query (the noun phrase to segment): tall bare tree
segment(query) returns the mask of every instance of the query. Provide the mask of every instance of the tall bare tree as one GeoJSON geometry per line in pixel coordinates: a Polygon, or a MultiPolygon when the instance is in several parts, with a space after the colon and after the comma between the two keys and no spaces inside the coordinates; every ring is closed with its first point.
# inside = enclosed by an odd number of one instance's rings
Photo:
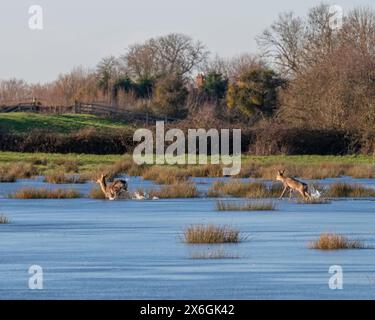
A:
{"type": "Polygon", "coordinates": [[[275,63],[279,69],[287,73],[295,73],[299,71],[301,67],[301,62],[304,44],[305,30],[305,23],[301,18],[297,17],[291,12],[288,13],[280,14],[277,21],[276,21],[257,38],[258,45],[262,48],[264,56],[271,58],[273,63],[275,63]]]}
{"type": "Polygon", "coordinates": [[[174,74],[179,77],[184,77],[190,75],[194,68],[204,62],[207,57],[207,52],[204,45],[200,41],[195,41],[190,37],[183,34],[174,33],[151,39],[142,44],[137,44],[130,46],[128,51],[122,58],[125,63],[125,67],[128,73],[136,78],[151,77],[155,78],[160,76],[174,74]]]}

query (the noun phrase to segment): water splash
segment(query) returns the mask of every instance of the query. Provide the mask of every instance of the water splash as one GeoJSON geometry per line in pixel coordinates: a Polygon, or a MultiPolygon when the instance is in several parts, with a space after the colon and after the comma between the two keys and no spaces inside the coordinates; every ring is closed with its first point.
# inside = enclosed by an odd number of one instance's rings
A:
{"type": "Polygon", "coordinates": [[[313,187],[314,186],[310,186],[309,188],[309,192],[310,196],[314,199],[319,199],[321,196],[321,192],[313,187]]]}

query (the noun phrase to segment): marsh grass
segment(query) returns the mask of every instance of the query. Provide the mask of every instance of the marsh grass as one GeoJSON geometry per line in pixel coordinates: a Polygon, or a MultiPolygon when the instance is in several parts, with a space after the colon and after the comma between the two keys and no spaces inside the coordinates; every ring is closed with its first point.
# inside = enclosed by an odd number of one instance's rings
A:
{"type": "Polygon", "coordinates": [[[184,231],[183,239],[185,243],[192,244],[207,244],[230,243],[239,243],[244,239],[240,235],[239,230],[227,225],[222,226],[208,225],[194,225],[187,227],[184,231]]]}
{"type": "Polygon", "coordinates": [[[54,161],[53,160],[53,164],[63,167],[63,168],[66,173],[77,173],[79,170],[80,163],[77,161],[66,159],[58,159],[54,161]]]}
{"type": "Polygon", "coordinates": [[[63,172],[53,172],[46,174],[44,178],[44,181],[48,183],[59,184],[81,184],[85,183],[90,180],[92,178],[90,174],[79,174],[81,175],[75,174],[66,174],[63,172]]]}
{"type": "Polygon", "coordinates": [[[38,170],[37,169],[32,163],[20,162],[15,162],[15,163],[4,165],[0,167],[0,182],[14,182],[17,180],[15,179],[30,178],[38,174],[38,170]]]}
{"type": "Polygon", "coordinates": [[[0,224],[6,224],[10,223],[10,219],[4,215],[2,213],[0,216],[0,224]]]}
{"type": "Polygon", "coordinates": [[[0,169],[0,182],[16,182],[16,177],[13,175],[8,173],[8,170],[2,167],[0,169]]]}
{"type": "Polygon", "coordinates": [[[371,188],[367,188],[359,184],[354,184],[346,183],[338,182],[340,183],[335,183],[330,185],[326,191],[326,196],[334,198],[345,197],[355,198],[366,197],[375,197],[375,190],[371,188]]]}
{"type": "Polygon", "coordinates": [[[319,238],[309,243],[308,248],[312,249],[327,250],[351,249],[362,249],[366,247],[361,241],[357,240],[352,240],[342,235],[330,233],[324,233],[319,236],[319,238]]]}
{"type": "Polygon", "coordinates": [[[276,210],[276,207],[274,202],[273,201],[261,200],[262,201],[244,202],[222,201],[217,201],[216,204],[216,210],[219,211],[271,211],[276,210]]]}
{"type": "Polygon", "coordinates": [[[34,188],[22,188],[14,193],[9,195],[9,198],[18,199],[69,199],[82,197],[81,196],[78,191],[74,189],[56,189],[34,188]]]}
{"type": "Polygon", "coordinates": [[[373,165],[366,164],[344,163],[338,157],[337,161],[332,162],[330,161],[323,161],[316,163],[301,163],[297,161],[293,162],[289,161],[280,161],[270,160],[265,163],[261,163],[253,161],[245,161],[244,160],[239,177],[247,177],[269,179],[274,179],[278,169],[285,169],[288,174],[293,177],[299,177],[303,179],[314,179],[335,178],[343,176],[350,176],[354,178],[375,178],[375,169],[373,165]]]}
{"type": "Polygon", "coordinates": [[[194,198],[198,196],[198,192],[195,185],[193,183],[187,182],[178,182],[178,183],[161,187],[160,189],[156,189],[150,190],[149,194],[151,198],[156,197],[161,199],[164,198],[194,198]]]}
{"type": "Polygon", "coordinates": [[[116,161],[114,164],[107,166],[106,170],[107,170],[110,175],[115,176],[121,174],[126,174],[130,176],[141,176],[144,170],[147,170],[148,167],[144,165],[140,165],[136,164],[133,160],[129,159],[123,159],[116,161]]]}
{"type": "Polygon", "coordinates": [[[178,183],[187,181],[189,177],[188,173],[185,171],[177,168],[169,167],[154,166],[147,169],[142,173],[142,177],[147,180],[151,180],[159,184],[176,184],[178,183]]]}
{"type": "Polygon", "coordinates": [[[106,198],[100,187],[95,187],[91,189],[89,193],[89,197],[93,199],[106,199],[106,198]]]}
{"type": "Polygon", "coordinates": [[[221,249],[217,249],[211,250],[213,249],[203,250],[197,250],[190,252],[189,257],[190,259],[203,260],[209,260],[214,259],[212,260],[219,259],[239,259],[240,257],[238,253],[233,253],[229,252],[223,248],[219,248],[221,249]]]}
{"type": "Polygon", "coordinates": [[[220,177],[223,175],[222,166],[218,164],[207,164],[203,165],[192,165],[185,167],[185,171],[188,176],[195,177],[220,177]]]}
{"type": "Polygon", "coordinates": [[[218,182],[214,182],[208,192],[208,196],[211,197],[230,196],[242,198],[272,198],[279,197],[282,191],[282,186],[279,184],[273,184],[269,186],[264,183],[260,182],[249,182],[231,181],[227,183],[219,181],[218,182]]]}

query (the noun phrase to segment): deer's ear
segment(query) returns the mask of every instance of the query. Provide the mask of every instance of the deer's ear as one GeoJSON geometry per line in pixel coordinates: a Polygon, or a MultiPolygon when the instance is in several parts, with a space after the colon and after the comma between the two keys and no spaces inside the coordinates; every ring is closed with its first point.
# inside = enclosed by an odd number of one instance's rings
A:
{"type": "Polygon", "coordinates": [[[284,174],[285,170],[285,169],[281,171],[281,174],[284,174]]]}

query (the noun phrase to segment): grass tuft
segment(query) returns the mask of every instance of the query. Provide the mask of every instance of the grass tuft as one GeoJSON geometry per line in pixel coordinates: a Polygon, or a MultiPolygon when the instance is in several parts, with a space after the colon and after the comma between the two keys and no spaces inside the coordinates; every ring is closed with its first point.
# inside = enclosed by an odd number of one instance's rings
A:
{"type": "Polygon", "coordinates": [[[106,198],[103,192],[100,187],[95,187],[91,189],[89,193],[89,197],[93,199],[106,199],[106,198]]]}
{"type": "Polygon", "coordinates": [[[164,186],[159,189],[150,190],[149,194],[151,198],[156,197],[161,199],[164,198],[194,198],[198,196],[198,192],[195,185],[193,183],[187,182],[180,182],[175,184],[164,186]]]}
{"type": "Polygon", "coordinates": [[[310,243],[308,247],[311,249],[328,250],[351,249],[361,249],[365,248],[364,244],[358,240],[352,240],[342,235],[335,234],[329,233],[322,233],[319,238],[314,241],[310,243]]]}
{"type": "Polygon", "coordinates": [[[237,243],[241,242],[240,234],[239,230],[233,228],[229,226],[202,225],[193,225],[186,228],[184,232],[184,241],[189,244],[206,244],[229,243],[237,243]]]}
{"type": "Polygon", "coordinates": [[[64,199],[79,198],[81,195],[76,190],[72,189],[60,189],[30,188],[23,188],[8,196],[11,198],[16,199],[64,199]]]}
{"type": "Polygon", "coordinates": [[[46,175],[44,179],[44,181],[48,183],[59,184],[81,184],[85,183],[90,180],[91,176],[89,174],[73,175],[69,175],[62,172],[52,172],[46,175]]]}
{"type": "Polygon", "coordinates": [[[276,208],[275,203],[272,201],[262,201],[248,202],[244,202],[240,203],[231,201],[230,202],[222,201],[217,201],[216,204],[216,210],[219,211],[268,211],[275,210],[276,208]]]}
{"type": "Polygon", "coordinates": [[[245,198],[272,198],[279,197],[282,191],[282,186],[279,184],[273,184],[270,186],[264,183],[260,182],[249,182],[231,181],[227,183],[219,181],[214,182],[208,192],[208,196],[213,197],[225,196],[229,196],[245,198]]]}
{"type": "Polygon", "coordinates": [[[375,197],[375,190],[370,188],[367,188],[359,184],[354,184],[346,183],[338,182],[340,183],[335,183],[329,186],[329,187],[326,194],[328,197],[350,197],[354,198],[367,197],[375,197]]]}

